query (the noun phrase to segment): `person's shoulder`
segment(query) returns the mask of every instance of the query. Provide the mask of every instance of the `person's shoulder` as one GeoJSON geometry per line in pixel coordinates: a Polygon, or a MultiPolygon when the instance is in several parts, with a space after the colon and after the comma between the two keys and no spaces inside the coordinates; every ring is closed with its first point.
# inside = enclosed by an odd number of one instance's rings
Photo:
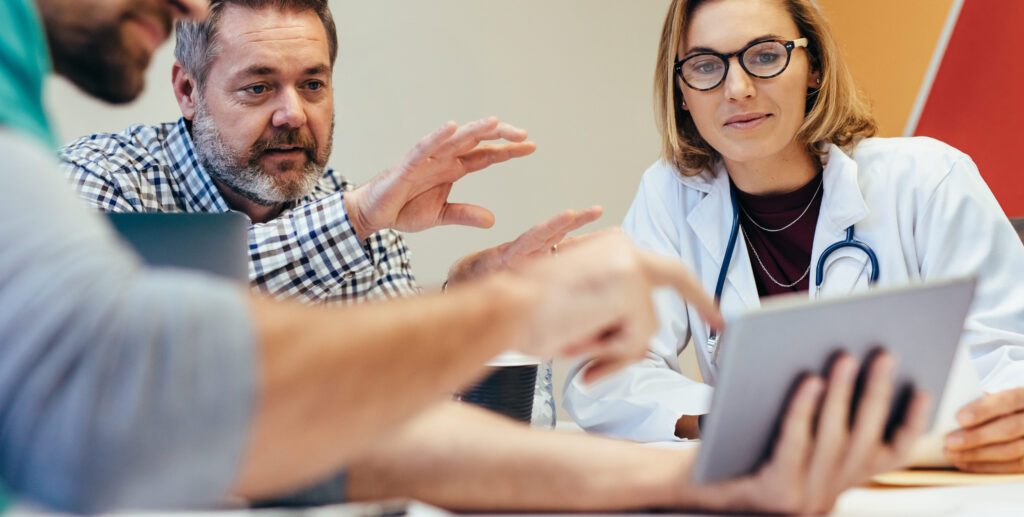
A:
{"type": "Polygon", "coordinates": [[[865,139],[858,143],[852,154],[853,159],[860,165],[882,165],[891,172],[902,170],[945,172],[955,163],[969,157],[963,152],[948,144],[933,138],[932,137],[896,137],[886,138],[878,137],[865,139]]]}
{"type": "Polygon", "coordinates": [[[174,129],[175,123],[166,123],[157,125],[135,124],[117,133],[96,133],[84,136],[71,142],[60,149],[58,155],[63,162],[80,165],[87,164],[102,164],[111,172],[125,168],[147,167],[159,162],[163,153],[163,144],[174,129]]]}
{"type": "Polygon", "coordinates": [[[339,171],[331,167],[326,167],[318,183],[318,187],[327,192],[333,192],[347,190],[354,188],[355,185],[347,180],[339,171]]]}
{"type": "Polygon", "coordinates": [[[857,163],[861,185],[874,185],[890,192],[895,191],[930,197],[941,185],[949,183],[949,178],[970,181],[981,181],[977,168],[968,155],[952,146],[930,137],[901,137],[897,138],[869,138],[859,143],[852,156],[857,163]]]}
{"type": "MultiPolygon", "coordinates": [[[[17,130],[0,125],[0,155],[4,156],[3,162],[0,166],[0,172],[35,170],[44,165],[49,166],[53,164],[53,158],[52,149],[41,141],[17,130]]],[[[21,174],[11,174],[13,178],[21,174]]]]}
{"type": "Polygon", "coordinates": [[[345,192],[354,189],[355,185],[346,180],[346,178],[333,168],[327,167],[310,193],[305,199],[306,202],[312,202],[332,196],[339,192],[345,192]]]}
{"type": "Polygon", "coordinates": [[[58,189],[67,191],[66,185],[59,173],[52,147],[46,142],[25,133],[0,125],[0,153],[4,158],[0,166],[0,195],[6,195],[4,205],[9,208],[27,200],[51,199],[53,190],[58,189]],[[17,202],[12,201],[12,195],[17,202]]]}
{"type": "Polygon", "coordinates": [[[642,176],[641,183],[643,188],[656,188],[660,190],[671,188],[691,187],[702,191],[704,186],[709,185],[714,180],[714,173],[705,170],[695,175],[687,175],[680,172],[678,168],[663,157],[646,169],[642,176]]]}
{"type": "Polygon", "coordinates": [[[661,158],[648,167],[644,172],[642,176],[642,181],[646,183],[648,182],[669,183],[677,182],[681,174],[675,166],[671,164],[668,160],[661,158]]]}

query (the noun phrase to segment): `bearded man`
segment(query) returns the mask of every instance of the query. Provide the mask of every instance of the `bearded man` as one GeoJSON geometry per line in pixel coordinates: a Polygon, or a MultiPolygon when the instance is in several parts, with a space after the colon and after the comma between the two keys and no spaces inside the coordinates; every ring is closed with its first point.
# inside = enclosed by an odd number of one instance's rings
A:
{"type": "MultiPolygon", "coordinates": [[[[326,2],[311,0],[272,2],[264,0],[215,1],[206,20],[179,22],[172,75],[174,93],[183,117],[172,123],[133,126],[118,134],[93,134],[70,144],[61,151],[64,171],[87,204],[107,212],[244,212],[249,218],[250,281],[256,290],[275,296],[315,303],[394,298],[419,292],[403,239],[396,231],[419,231],[446,223],[490,228],[494,216],[483,207],[446,202],[452,184],[466,174],[534,152],[526,132],[491,117],[458,127],[452,122],[426,137],[400,162],[358,189],[327,166],[334,127],[333,69],[339,47],[335,23],[326,2]],[[435,176],[439,161],[421,159],[436,152],[451,155],[454,165],[440,184],[416,196],[416,202],[395,212],[396,194],[412,176],[435,176]],[[505,140],[493,145],[480,145],[487,140],[505,140]]],[[[453,282],[499,269],[532,254],[545,253],[569,232],[599,217],[599,207],[580,211],[566,211],[524,233],[517,241],[472,254],[456,263],[448,276],[453,282]]],[[[149,27],[158,32],[169,28],[168,21],[153,17],[149,27]]]]}

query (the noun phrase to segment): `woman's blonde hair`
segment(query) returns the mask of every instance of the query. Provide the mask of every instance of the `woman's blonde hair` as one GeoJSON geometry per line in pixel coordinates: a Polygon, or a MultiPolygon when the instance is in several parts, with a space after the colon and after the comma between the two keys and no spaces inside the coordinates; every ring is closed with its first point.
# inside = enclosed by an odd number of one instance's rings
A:
{"type": "MultiPolygon", "coordinates": [[[[839,56],[839,51],[827,21],[812,0],[779,0],[785,6],[798,28],[800,37],[808,38],[807,52],[812,69],[820,72],[821,82],[818,90],[809,92],[804,122],[796,135],[812,154],[820,155],[826,152],[824,144],[835,144],[842,148],[848,148],[863,138],[873,136],[877,131],[877,125],[866,100],[856,87],[849,69],[839,56]]],[[[655,95],[657,124],[663,140],[663,157],[685,175],[695,175],[711,167],[721,156],[700,135],[690,114],[681,108],[682,92],[674,71],[676,60],[694,11],[709,0],[673,0],[666,18],[659,47],[655,81],[655,95]]]]}

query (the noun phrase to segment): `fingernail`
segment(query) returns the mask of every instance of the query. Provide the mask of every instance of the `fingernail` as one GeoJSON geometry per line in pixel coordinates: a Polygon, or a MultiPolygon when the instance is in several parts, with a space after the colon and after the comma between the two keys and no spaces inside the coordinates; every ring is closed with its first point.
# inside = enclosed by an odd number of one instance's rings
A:
{"type": "Polygon", "coordinates": [[[808,397],[812,399],[817,398],[820,394],[824,388],[824,384],[819,378],[815,378],[810,381],[810,386],[808,390],[808,397]]]}
{"type": "Polygon", "coordinates": [[[895,366],[896,361],[896,357],[889,353],[885,353],[884,358],[884,362],[885,366],[890,367],[890,368],[894,366],[895,366]]]}
{"type": "Polygon", "coordinates": [[[969,424],[974,422],[976,416],[974,412],[969,410],[963,410],[958,413],[957,418],[961,423],[965,424],[969,424]]]}
{"type": "Polygon", "coordinates": [[[853,360],[847,357],[841,360],[838,365],[838,374],[841,380],[846,381],[852,378],[856,375],[856,368],[853,360]]]}
{"type": "Polygon", "coordinates": [[[962,445],[965,442],[962,436],[956,434],[947,436],[946,441],[946,446],[951,447],[962,445]]]}
{"type": "Polygon", "coordinates": [[[894,368],[894,362],[893,357],[887,354],[881,358],[878,365],[879,369],[879,373],[887,376],[891,374],[894,368]]]}

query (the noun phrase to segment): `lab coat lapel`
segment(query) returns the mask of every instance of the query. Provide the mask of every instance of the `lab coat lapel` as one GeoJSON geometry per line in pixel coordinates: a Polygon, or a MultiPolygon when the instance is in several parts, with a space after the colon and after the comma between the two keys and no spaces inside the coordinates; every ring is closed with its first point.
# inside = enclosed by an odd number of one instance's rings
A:
{"type": "MultiPolygon", "coordinates": [[[[713,294],[722,265],[732,226],[733,216],[733,208],[730,195],[730,184],[727,172],[722,165],[717,165],[714,177],[703,176],[692,178],[683,178],[683,181],[700,190],[705,191],[706,195],[688,216],[687,221],[703,247],[704,256],[701,261],[703,265],[700,274],[703,285],[713,294]]],[[[723,290],[722,299],[723,309],[741,300],[744,310],[761,306],[742,233],[738,238],[723,290]]]]}
{"type": "MultiPolygon", "coordinates": [[[[809,296],[814,297],[817,268],[822,253],[832,244],[845,240],[847,228],[861,222],[870,214],[858,183],[858,170],[856,162],[835,145],[831,145],[824,170],[824,183],[822,204],[816,227],[813,245],[809,296]]],[[[867,288],[870,269],[867,256],[861,251],[850,247],[845,247],[830,254],[825,262],[823,282],[820,295],[843,295],[858,290],[867,288]]]]}

